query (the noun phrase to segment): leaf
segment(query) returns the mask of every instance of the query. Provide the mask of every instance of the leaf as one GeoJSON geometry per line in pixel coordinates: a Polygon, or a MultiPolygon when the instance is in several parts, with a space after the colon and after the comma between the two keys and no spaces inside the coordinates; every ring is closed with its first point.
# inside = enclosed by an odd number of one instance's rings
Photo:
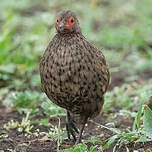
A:
{"type": "Polygon", "coordinates": [[[97,150],[97,146],[99,145],[94,145],[96,146],[91,146],[89,152],[95,152],[97,150]]]}
{"type": "Polygon", "coordinates": [[[133,124],[133,131],[135,131],[136,127],[138,131],[140,123],[140,122],[142,111],[143,103],[145,102],[142,102],[139,107],[139,109],[137,115],[133,124]]]}
{"type": "Polygon", "coordinates": [[[109,130],[113,132],[113,133],[120,134],[122,133],[121,130],[120,130],[117,128],[110,128],[95,122],[94,123],[102,128],[108,129],[109,130]]]}
{"type": "Polygon", "coordinates": [[[120,134],[121,134],[121,130],[120,130],[117,128],[109,128],[109,131],[110,129],[113,133],[120,134]]]}
{"type": "Polygon", "coordinates": [[[152,152],[152,148],[148,149],[144,152],[152,152]]]}
{"type": "Polygon", "coordinates": [[[86,144],[80,144],[76,145],[76,147],[74,148],[74,152],[87,152],[88,151],[87,146],[86,144]]]}
{"type": "Polygon", "coordinates": [[[150,108],[146,105],[146,109],[144,113],[143,122],[144,128],[146,132],[146,135],[152,139],[152,112],[150,108]]]}
{"type": "Polygon", "coordinates": [[[142,136],[137,140],[136,139],[135,143],[141,142],[145,142],[152,141],[145,136],[142,136]]]}
{"type": "Polygon", "coordinates": [[[45,125],[43,126],[48,126],[49,124],[49,119],[47,118],[45,119],[40,119],[40,124],[45,125]]]}
{"type": "Polygon", "coordinates": [[[137,115],[136,120],[137,129],[139,129],[139,124],[142,112],[142,104],[141,104],[138,111],[137,115]]]}
{"type": "Polygon", "coordinates": [[[108,137],[108,142],[103,146],[103,150],[107,149],[107,147],[108,149],[110,145],[115,142],[115,141],[118,137],[118,135],[115,135],[113,136],[109,138],[108,137]]]}

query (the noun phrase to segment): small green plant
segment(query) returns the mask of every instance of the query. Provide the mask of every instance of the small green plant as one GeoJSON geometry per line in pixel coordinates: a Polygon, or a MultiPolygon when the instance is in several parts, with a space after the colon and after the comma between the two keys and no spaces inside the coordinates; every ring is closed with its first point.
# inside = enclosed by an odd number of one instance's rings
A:
{"type": "Polygon", "coordinates": [[[76,146],[76,147],[68,149],[66,149],[62,152],[96,152],[97,148],[97,144],[96,146],[91,146],[89,150],[88,149],[88,148],[86,144],[79,144],[77,145],[76,146]]]}
{"type": "Polygon", "coordinates": [[[27,113],[26,117],[22,119],[21,123],[20,123],[17,121],[12,120],[6,124],[4,124],[4,128],[8,131],[11,129],[17,129],[19,132],[23,132],[30,133],[30,132],[33,127],[33,125],[31,125],[31,121],[27,118],[29,118],[29,113],[27,113]]]}
{"type": "Polygon", "coordinates": [[[18,131],[20,132],[24,132],[22,131],[29,133],[30,133],[30,132],[33,127],[33,125],[31,125],[31,121],[29,119],[29,114],[31,113],[27,113],[26,117],[22,119],[21,124],[19,124],[18,128],[19,126],[18,131]]]}
{"type": "Polygon", "coordinates": [[[35,103],[39,101],[41,97],[39,93],[35,91],[27,90],[23,92],[18,92],[13,94],[12,99],[14,105],[18,108],[25,108],[34,110],[36,109],[35,104],[35,103]]]}
{"type": "Polygon", "coordinates": [[[16,152],[16,150],[10,149],[8,147],[8,150],[7,148],[8,152],[16,152]]]}
{"type": "Polygon", "coordinates": [[[8,131],[11,129],[16,129],[18,127],[19,123],[16,121],[12,120],[10,121],[6,124],[4,124],[4,128],[8,131]]]}
{"type": "Polygon", "coordinates": [[[115,135],[111,137],[106,140],[108,142],[101,148],[104,150],[109,148],[111,144],[115,142],[115,147],[114,145],[113,151],[116,151],[117,148],[121,148],[123,145],[128,144],[132,142],[136,143],[139,142],[145,142],[152,141],[152,112],[148,106],[146,106],[146,109],[144,113],[143,124],[143,126],[140,126],[140,121],[142,114],[143,103],[146,101],[144,100],[140,105],[138,112],[135,118],[135,120],[133,126],[133,130],[128,130],[128,132],[123,132],[118,129],[114,128],[110,128],[103,126],[99,124],[98,125],[111,131],[114,133],[115,133],[115,135]]]}
{"type": "Polygon", "coordinates": [[[148,149],[144,152],[152,152],[152,148],[148,149]]]}
{"type": "Polygon", "coordinates": [[[0,134],[0,139],[5,138],[9,137],[8,136],[8,134],[2,134],[1,136],[0,134]]]}
{"type": "Polygon", "coordinates": [[[113,105],[117,105],[118,103],[118,106],[122,107],[124,110],[128,110],[130,107],[132,101],[130,97],[130,96],[132,93],[133,92],[129,91],[126,90],[130,87],[130,85],[124,84],[123,86],[119,87],[115,87],[111,92],[107,92],[105,98],[106,105],[105,103],[104,108],[106,110],[110,110],[108,109],[112,110],[113,106],[113,105]],[[119,100],[119,104],[118,102],[119,100]]]}
{"type": "Polygon", "coordinates": [[[90,139],[84,141],[83,143],[88,143],[89,142],[95,145],[95,144],[99,144],[103,143],[103,141],[96,138],[103,137],[104,135],[102,133],[101,135],[95,136],[91,136],[90,139]]]}
{"type": "Polygon", "coordinates": [[[40,121],[32,121],[33,124],[37,124],[45,126],[50,126],[49,119],[47,118],[43,119],[38,120],[40,121]]]}
{"type": "MultiPolygon", "coordinates": [[[[7,151],[10,152],[16,152],[16,150],[10,149],[8,147],[7,151]]],[[[19,152],[26,152],[24,150],[20,150],[19,152]]]]}

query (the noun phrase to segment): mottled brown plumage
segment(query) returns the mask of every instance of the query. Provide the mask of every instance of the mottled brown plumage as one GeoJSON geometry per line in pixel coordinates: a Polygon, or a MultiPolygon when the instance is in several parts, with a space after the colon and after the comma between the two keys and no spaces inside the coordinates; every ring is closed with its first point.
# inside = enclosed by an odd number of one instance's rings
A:
{"type": "Polygon", "coordinates": [[[42,88],[50,100],[59,106],[65,108],[67,111],[67,126],[66,124],[69,139],[71,134],[75,139],[75,131],[78,132],[78,131],[74,124],[72,117],[75,117],[79,119],[80,124],[82,124],[76,144],[80,142],[82,133],[85,125],[88,119],[93,118],[98,115],[101,111],[104,103],[104,94],[106,91],[109,84],[109,71],[104,57],[101,51],[99,50],[85,39],[81,32],[78,21],[75,14],[71,11],[65,10],[59,13],[57,21],[56,26],[57,33],[49,44],[41,60],[40,65],[40,74],[41,78],[42,88]]]}

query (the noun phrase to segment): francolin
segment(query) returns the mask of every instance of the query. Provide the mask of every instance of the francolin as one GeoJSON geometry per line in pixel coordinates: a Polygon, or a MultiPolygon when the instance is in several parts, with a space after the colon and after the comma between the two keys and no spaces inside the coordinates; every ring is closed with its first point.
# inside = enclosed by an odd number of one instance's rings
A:
{"type": "Polygon", "coordinates": [[[81,138],[85,125],[89,119],[93,118],[100,114],[104,103],[104,95],[108,87],[110,77],[108,67],[106,63],[105,58],[101,51],[89,42],[86,39],[82,34],[76,14],[70,10],[64,10],[59,12],[57,20],[55,25],[57,33],[47,47],[40,62],[40,73],[42,86],[42,90],[46,93],[47,97],[54,103],[61,107],[66,109],[66,126],[68,138],[72,135],[75,141],[75,145],[81,142],[81,138]],[[80,126],[80,132],[76,127],[76,122],[79,122],[80,126]],[[76,139],[76,133],[78,133],[78,137],[76,139]]]}

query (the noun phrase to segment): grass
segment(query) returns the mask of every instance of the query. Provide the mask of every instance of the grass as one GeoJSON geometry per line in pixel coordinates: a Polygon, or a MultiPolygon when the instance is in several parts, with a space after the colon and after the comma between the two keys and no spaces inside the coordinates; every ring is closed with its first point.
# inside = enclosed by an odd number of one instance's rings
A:
{"type": "MultiPolygon", "coordinates": [[[[115,144],[114,148],[116,149],[118,144],[123,147],[126,143],[147,142],[152,139],[150,125],[151,111],[147,107],[143,116],[142,103],[151,100],[152,92],[152,78],[149,76],[143,76],[146,70],[151,70],[152,64],[152,19],[151,21],[152,8],[151,1],[143,0],[139,2],[133,1],[116,0],[108,1],[103,0],[83,1],[77,1],[73,0],[72,3],[65,0],[59,2],[46,0],[45,3],[39,0],[29,1],[31,0],[24,0],[20,1],[16,0],[6,0],[1,2],[0,9],[1,18],[0,23],[0,103],[10,110],[16,109],[21,114],[25,113],[28,117],[22,118],[22,122],[14,121],[12,120],[3,126],[7,130],[14,128],[22,131],[31,132],[33,123],[38,123],[43,126],[50,126],[48,118],[40,120],[36,122],[29,120],[31,119],[42,111],[47,116],[64,116],[65,114],[64,109],[61,108],[50,102],[44,94],[40,92],[39,61],[48,43],[52,38],[55,33],[54,23],[56,13],[61,9],[71,9],[77,12],[82,30],[85,37],[100,48],[101,48],[107,59],[107,61],[110,65],[110,69],[112,77],[116,73],[127,73],[127,76],[124,76],[124,83],[119,86],[115,86],[112,90],[107,92],[105,98],[104,112],[106,115],[110,111],[115,111],[117,106],[121,109],[114,114],[108,116],[107,120],[113,120],[118,114],[135,120],[133,130],[127,130],[125,132],[107,127],[106,128],[114,133],[114,136],[108,138],[106,143],[100,148],[98,144],[103,141],[93,138],[89,140],[94,144],[88,149],[87,144],[80,144],[75,147],[65,151],[77,152],[78,151],[87,151],[91,152],[96,151],[97,148],[103,150],[115,144]],[[139,123],[143,120],[143,124],[139,123]],[[135,107],[136,110],[131,110],[135,107]]],[[[61,140],[64,135],[61,131],[60,124],[59,122],[58,128],[54,128],[54,133],[45,132],[47,136],[53,138],[58,141],[57,146],[58,151],[61,140]]],[[[8,135],[6,134],[0,136],[0,138],[4,138],[8,135]]],[[[41,132],[35,132],[35,134],[41,134],[41,132]]],[[[14,151],[12,148],[8,151],[14,151]]],[[[152,151],[150,148],[147,152],[152,151]]]]}

